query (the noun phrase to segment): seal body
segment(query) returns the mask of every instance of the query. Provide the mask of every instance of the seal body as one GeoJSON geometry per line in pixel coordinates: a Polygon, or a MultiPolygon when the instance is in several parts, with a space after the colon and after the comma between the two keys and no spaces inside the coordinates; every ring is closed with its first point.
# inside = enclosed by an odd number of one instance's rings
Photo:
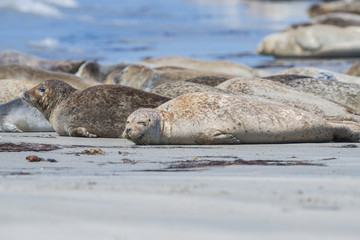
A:
{"type": "Polygon", "coordinates": [[[340,82],[353,83],[360,84],[360,77],[357,77],[339,73],[317,68],[311,67],[292,67],[294,68],[289,68],[276,73],[276,75],[300,75],[304,76],[313,77],[322,72],[327,72],[335,76],[338,81],[340,82]]]}
{"type": "Polygon", "coordinates": [[[271,34],[265,37],[259,45],[256,50],[259,54],[270,55],[277,57],[357,57],[360,53],[360,26],[346,27],[346,28],[328,25],[311,25],[309,26],[303,26],[295,28],[290,28],[285,31],[271,34]]]}
{"type": "Polygon", "coordinates": [[[0,132],[43,132],[54,131],[50,123],[45,118],[41,112],[35,108],[31,106],[20,98],[18,98],[6,103],[0,104],[0,132]]]}
{"type": "Polygon", "coordinates": [[[172,56],[168,56],[166,57],[162,57],[151,59],[152,58],[143,60],[149,64],[153,64],[158,67],[163,66],[174,66],[197,70],[207,72],[215,72],[237,76],[266,76],[271,74],[265,71],[256,69],[243,65],[233,62],[221,60],[211,61],[207,61],[189,58],[184,57],[172,56]]]}
{"type": "Polygon", "coordinates": [[[94,81],[110,84],[112,84],[112,81],[108,82],[107,79],[109,74],[115,71],[121,71],[130,64],[120,63],[119,63],[111,65],[102,65],[96,62],[87,62],[82,65],[76,73],[76,76],[94,81]]]}
{"type": "Polygon", "coordinates": [[[156,107],[170,99],[165,97],[124,86],[110,85],[99,85],[80,90],[74,88],[70,85],[62,81],[56,80],[47,80],[24,93],[22,98],[41,111],[45,117],[51,124],[58,134],[63,135],[85,137],[119,137],[124,129],[126,117],[133,111],[142,107],[156,107]]]}
{"type": "Polygon", "coordinates": [[[319,142],[330,141],[337,137],[349,140],[358,141],[360,137],[360,127],[351,128],[340,124],[336,126],[321,117],[299,109],[286,106],[282,106],[255,101],[237,96],[220,93],[192,93],[180,96],[165,103],[154,109],[138,109],[128,117],[126,128],[123,134],[124,137],[138,144],[229,144],[252,143],[278,143],[301,142],[319,142]]]}
{"type": "Polygon", "coordinates": [[[0,79],[0,103],[5,103],[10,101],[21,96],[21,95],[24,91],[33,87],[36,83],[29,81],[18,80],[12,79],[0,79]]]}
{"type": "Polygon", "coordinates": [[[234,76],[227,74],[218,73],[214,72],[208,72],[189,69],[167,68],[167,70],[156,70],[144,65],[130,65],[117,75],[114,75],[113,78],[114,83],[134,87],[140,89],[150,90],[151,89],[165,83],[180,81],[202,76],[212,76],[228,78],[233,78],[234,76]]]}
{"type": "Polygon", "coordinates": [[[14,64],[23,65],[40,69],[45,70],[60,72],[73,73],[77,72],[80,67],[86,60],[66,60],[50,59],[40,58],[28,55],[18,51],[12,50],[5,50],[0,52],[0,64],[5,65],[14,64]]]}
{"type": "Polygon", "coordinates": [[[342,106],[328,100],[315,95],[299,91],[283,84],[264,79],[256,78],[244,77],[242,78],[236,78],[228,80],[217,86],[217,88],[224,90],[257,96],[286,104],[286,105],[302,109],[313,113],[330,120],[335,120],[342,121],[346,120],[360,123],[360,117],[350,113],[342,106]]]}
{"type": "Polygon", "coordinates": [[[68,83],[77,88],[82,89],[93,85],[100,84],[99,82],[93,81],[87,79],[83,79],[72,74],[57,72],[48,71],[22,65],[11,64],[9,65],[0,65],[0,79],[13,79],[29,81],[37,83],[47,80],[52,79],[56,79],[64,81],[68,83]]]}
{"type": "Polygon", "coordinates": [[[357,1],[347,0],[345,1],[341,0],[337,0],[339,1],[326,2],[315,4],[311,6],[307,9],[307,13],[312,17],[321,15],[329,13],[341,12],[344,13],[350,13],[359,14],[360,12],[360,5],[357,1]]]}

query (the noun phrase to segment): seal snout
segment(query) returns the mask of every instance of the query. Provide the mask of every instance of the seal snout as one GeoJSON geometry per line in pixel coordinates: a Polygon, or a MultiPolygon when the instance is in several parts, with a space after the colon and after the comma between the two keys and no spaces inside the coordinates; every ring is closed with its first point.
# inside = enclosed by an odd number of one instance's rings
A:
{"type": "Polygon", "coordinates": [[[131,128],[126,128],[125,131],[126,135],[127,134],[131,131],[131,128]]]}

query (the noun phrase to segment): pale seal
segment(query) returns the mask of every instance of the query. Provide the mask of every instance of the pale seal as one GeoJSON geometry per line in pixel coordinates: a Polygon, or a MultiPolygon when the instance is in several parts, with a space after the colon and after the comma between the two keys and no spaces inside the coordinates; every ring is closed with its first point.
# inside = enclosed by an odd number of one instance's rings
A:
{"type": "Polygon", "coordinates": [[[244,77],[240,78],[236,78],[228,80],[217,86],[217,88],[233,92],[239,92],[245,94],[252,95],[264,98],[283,103],[283,104],[305,110],[329,120],[345,121],[352,121],[360,123],[360,116],[353,115],[347,111],[347,109],[333,102],[315,95],[299,91],[295,89],[285,85],[265,79],[250,77],[244,77]]]}
{"type": "Polygon", "coordinates": [[[156,107],[170,99],[168,98],[140,90],[124,86],[112,85],[97,85],[81,90],[76,89],[65,82],[57,80],[47,80],[27,91],[23,95],[23,99],[42,112],[45,117],[49,121],[56,132],[60,135],[64,135],[82,137],[119,137],[124,129],[126,117],[133,111],[142,107],[156,107]]]}
{"type": "Polygon", "coordinates": [[[154,109],[145,108],[136,110],[128,117],[123,136],[137,144],[229,144],[252,143],[279,143],[302,142],[323,142],[335,140],[360,141],[360,126],[355,124],[335,123],[303,110],[286,106],[282,106],[250,100],[237,96],[219,93],[192,93],[177,97],[154,109]]]}
{"type": "Polygon", "coordinates": [[[203,71],[208,72],[215,72],[237,76],[266,76],[271,74],[269,72],[252,68],[241,64],[229,61],[221,60],[216,60],[208,61],[189,58],[185,57],[171,56],[166,57],[152,58],[148,58],[144,60],[144,62],[152,64],[159,67],[162,66],[174,66],[203,71]]]}
{"type": "Polygon", "coordinates": [[[113,80],[115,84],[119,84],[127,86],[136,87],[134,88],[149,90],[164,83],[180,81],[200,76],[215,76],[229,78],[233,78],[234,76],[227,74],[218,73],[212,72],[207,72],[189,69],[185,69],[177,70],[178,69],[159,70],[153,69],[147,66],[134,64],[127,67],[117,75],[113,75],[113,80]]]}
{"type": "MultiPolygon", "coordinates": [[[[286,85],[300,91],[313,94],[348,107],[360,111],[360,85],[336,81],[327,81],[321,80],[314,78],[306,78],[290,79],[286,78],[286,75],[275,76],[275,81],[279,79],[279,76],[282,76],[281,82],[286,85]]],[[[267,79],[273,80],[272,77],[267,77],[267,79]]]]}
{"type": "Polygon", "coordinates": [[[96,62],[87,62],[82,65],[76,73],[75,75],[80,77],[82,78],[89,79],[93,81],[99,81],[97,82],[112,84],[112,82],[108,82],[107,79],[109,75],[110,74],[115,71],[121,71],[126,67],[130,65],[125,63],[120,63],[109,65],[103,65],[96,62]]]}
{"type": "Polygon", "coordinates": [[[0,79],[13,79],[31,81],[37,83],[50,79],[58,79],[66,82],[77,88],[82,89],[93,85],[100,84],[99,82],[83,79],[72,74],[57,72],[43,70],[26,66],[20,65],[13,64],[9,65],[0,65],[0,79]]]}
{"type": "Polygon", "coordinates": [[[6,103],[0,104],[0,132],[45,132],[54,131],[50,123],[46,120],[41,112],[35,108],[31,106],[20,98],[18,98],[6,103]]]}
{"type": "Polygon", "coordinates": [[[72,73],[76,73],[81,65],[86,62],[83,60],[66,60],[50,59],[34,57],[15,50],[5,50],[0,52],[0,65],[5,65],[14,64],[23,65],[40,69],[44,70],[61,72],[72,73]]]}
{"type": "Polygon", "coordinates": [[[28,81],[19,80],[11,79],[0,79],[0,103],[3,103],[8,102],[16,98],[20,97],[23,92],[28,89],[32,88],[36,83],[28,81]]]}
{"type": "Polygon", "coordinates": [[[277,57],[357,57],[360,53],[360,27],[358,26],[344,28],[330,25],[312,25],[310,26],[304,26],[296,28],[290,28],[285,31],[271,34],[265,37],[257,47],[256,51],[260,54],[267,55],[271,55],[277,57]]]}
{"type": "Polygon", "coordinates": [[[343,0],[341,1],[336,1],[321,3],[315,4],[311,6],[307,9],[307,13],[312,17],[325,14],[327,13],[336,12],[345,12],[349,13],[360,14],[360,3],[356,1],[350,0],[343,0]]]}
{"type": "Polygon", "coordinates": [[[334,75],[339,82],[353,83],[360,84],[360,77],[357,77],[339,73],[322,69],[310,67],[296,67],[292,68],[286,69],[276,73],[275,75],[299,75],[312,77],[317,75],[318,73],[325,72],[332,73],[330,74],[334,75]]]}

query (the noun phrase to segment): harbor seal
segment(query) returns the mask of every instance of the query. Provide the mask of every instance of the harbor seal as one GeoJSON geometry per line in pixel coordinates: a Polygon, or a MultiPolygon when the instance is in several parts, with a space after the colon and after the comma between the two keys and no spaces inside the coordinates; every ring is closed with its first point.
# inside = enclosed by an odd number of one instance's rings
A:
{"type": "MultiPolygon", "coordinates": [[[[299,91],[313,94],[329,100],[354,109],[360,112],[360,85],[336,81],[329,81],[321,80],[314,78],[306,78],[290,79],[286,79],[284,75],[279,76],[283,76],[282,83],[299,91]]],[[[272,79],[270,76],[266,79],[272,79]]]]}
{"type": "Polygon", "coordinates": [[[213,87],[201,84],[191,82],[183,81],[176,81],[178,82],[165,83],[158,86],[152,89],[150,92],[164,96],[171,98],[174,98],[188,93],[201,92],[216,92],[227,93],[226,91],[213,87]]]}
{"type": "Polygon", "coordinates": [[[309,26],[303,26],[295,28],[290,28],[285,31],[271,34],[265,37],[257,47],[256,51],[260,54],[265,55],[271,55],[277,57],[357,57],[360,53],[360,26],[354,26],[345,28],[329,25],[311,25],[309,26]]]}
{"type": "Polygon", "coordinates": [[[214,72],[232,75],[235,76],[266,76],[272,73],[265,71],[256,69],[237,63],[229,61],[221,60],[216,60],[208,61],[189,58],[185,57],[171,56],[166,57],[152,58],[148,58],[143,60],[145,63],[152,64],[159,67],[162,66],[175,66],[180,67],[202,71],[207,72],[214,72]]]}
{"type": "Polygon", "coordinates": [[[64,73],[41,70],[39,69],[21,65],[12,64],[10,65],[0,65],[0,79],[14,79],[30,81],[37,83],[50,79],[56,79],[64,81],[68,83],[77,88],[82,89],[94,85],[101,84],[98,82],[89,80],[74,76],[73,74],[64,73]]]}
{"type": "Polygon", "coordinates": [[[317,68],[309,67],[292,67],[294,68],[289,68],[276,73],[276,74],[273,75],[299,75],[312,77],[322,72],[326,72],[330,73],[335,76],[338,81],[340,82],[353,83],[360,84],[360,77],[352,76],[335,72],[317,68]]]}
{"type": "Polygon", "coordinates": [[[317,24],[330,25],[341,27],[358,26],[360,26],[360,16],[357,14],[338,12],[333,12],[335,13],[330,13],[322,15],[317,16],[311,19],[309,22],[301,24],[295,24],[290,27],[292,28],[296,28],[302,26],[306,26],[313,25],[317,24]]]}
{"type": "Polygon", "coordinates": [[[54,131],[51,125],[45,118],[41,112],[35,108],[31,106],[20,98],[18,98],[6,103],[0,104],[0,132],[47,132],[54,131]]]}
{"type": "Polygon", "coordinates": [[[119,137],[124,129],[126,117],[135,110],[142,107],[156,107],[170,99],[168,98],[140,90],[124,86],[112,85],[97,85],[81,90],[74,88],[66,82],[55,80],[47,80],[24,92],[23,99],[42,112],[45,117],[51,124],[55,131],[60,135],[82,137],[110,137],[114,138],[119,137]]]}
{"type": "Polygon", "coordinates": [[[76,73],[75,75],[81,77],[81,78],[90,79],[90,80],[108,84],[112,84],[112,81],[107,81],[109,74],[115,71],[121,71],[126,67],[130,65],[130,64],[123,63],[119,63],[110,65],[103,65],[96,62],[87,62],[82,65],[76,73]]]}
{"type": "Polygon", "coordinates": [[[241,78],[236,78],[228,80],[217,86],[217,88],[233,92],[239,92],[245,94],[252,95],[264,98],[283,103],[283,104],[305,110],[329,120],[345,121],[352,121],[360,123],[360,117],[349,113],[346,108],[328,100],[315,95],[299,91],[295,89],[279,83],[264,79],[251,77],[243,77],[241,78]]]}
{"type": "Polygon", "coordinates": [[[342,0],[340,1],[336,1],[321,3],[315,4],[309,7],[307,10],[308,15],[312,17],[325,14],[327,13],[336,12],[344,12],[349,13],[360,14],[360,3],[356,1],[350,0],[342,0]]]}
{"type": "Polygon", "coordinates": [[[229,78],[233,78],[234,76],[226,74],[210,72],[199,71],[190,69],[174,70],[156,70],[144,65],[139,65],[135,64],[127,67],[121,72],[117,75],[113,75],[113,80],[115,84],[119,84],[127,86],[136,87],[134,88],[149,90],[164,83],[180,81],[200,76],[215,76],[229,78]]]}
{"type": "Polygon", "coordinates": [[[19,80],[11,79],[0,79],[0,103],[5,103],[10,101],[21,96],[21,95],[24,91],[33,87],[36,83],[28,81],[19,80]]]}
{"type": "Polygon", "coordinates": [[[0,52],[0,65],[5,65],[14,64],[23,65],[40,69],[44,70],[60,72],[71,73],[76,73],[82,64],[86,62],[86,60],[66,60],[50,59],[34,57],[15,50],[5,50],[0,52]]]}
{"type": "Polygon", "coordinates": [[[180,96],[165,103],[154,109],[144,108],[136,110],[128,117],[123,136],[137,144],[229,144],[252,143],[280,143],[303,142],[323,142],[335,140],[354,141],[360,141],[360,125],[349,123],[335,123],[303,110],[286,106],[282,106],[250,100],[237,96],[220,93],[192,93],[180,96]]]}
{"type": "Polygon", "coordinates": [[[345,72],[345,74],[354,76],[359,77],[360,77],[360,63],[357,63],[353,65],[348,68],[345,72]]]}

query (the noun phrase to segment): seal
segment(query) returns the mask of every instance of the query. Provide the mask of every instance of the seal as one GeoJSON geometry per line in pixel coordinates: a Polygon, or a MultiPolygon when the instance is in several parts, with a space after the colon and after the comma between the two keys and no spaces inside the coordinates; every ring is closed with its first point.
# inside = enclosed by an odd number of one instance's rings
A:
{"type": "Polygon", "coordinates": [[[317,24],[330,25],[341,27],[358,26],[360,26],[360,16],[357,14],[348,13],[340,12],[333,12],[335,13],[330,13],[313,17],[309,22],[301,24],[295,24],[290,27],[292,28],[296,28],[302,26],[306,26],[313,25],[317,24]]]}
{"type": "Polygon", "coordinates": [[[19,80],[11,79],[0,79],[0,103],[5,103],[10,101],[21,96],[21,95],[24,91],[33,87],[36,83],[28,81],[19,80]]]}
{"type": "Polygon", "coordinates": [[[309,67],[292,67],[294,68],[289,68],[276,73],[275,75],[299,75],[311,77],[315,76],[320,73],[322,72],[326,72],[331,74],[340,82],[353,83],[360,84],[360,78],[358,77],[348,75],[335,72],[317,68],[309,67]]]}
{"type": "Polygon", "coordinates": [[[360,26],[346,27],[347,28],[329,25],[318,25],[303,26],[295,28],[290,28],[285,31],[271,34],[265,37],[257,47],[256,51],[260,54],[267,55],[271,55],[277,57],[355,57],[360,55],[360,26]]]}
{"type": "Polygon", "coordinates": [[[83,89],[93,85],[101,84],[98,82],[84,79],[77,77],[72,74],[57,72],[48,71],[21,65],[11,64],[9,65],[0,65],[0,79],[11,79],[24,80],[33,82],[38,83],[50,79],[56,79],[64,81],[68,83],[77,88],[83,89]]]}
{"type": "Polygon", "coordinates": [[[152,89],[150,92],[171,98],[174,98],[188,93],[201,92],[214,92],[229,93],[225,91],[217,88],[205,85],[191,82],[183,81],[176,81],[178,82],[165,83],[158,86],[152,89]]]}
{"type": "Polygon", "coordinates": [[[82,137],[103,137],[114,138],[119,137],[124,129],[126,117],[135,110],[142,107],[156,107],[170,99],[168,98],[140,90],[124,86],[112,85],[97,85],[81,90],[74,88],[66,82],[55,80],[47,80],[24,92],[23,99],[39,110],[51,124],[55,131],[60,135],[82,137]]]}
{"type": "Polygon", "coordinates": [[[148,108],[138,109],[128,117],[123,136],[137,144],[229,144],[252,143],[279,143],[302,142],[323,142],[335,140],[354,141],[360,141],[360,125],[353,123],[333,123],[309,112],[287,106],[283,106],[251,100],[238,96],[219,93],[192,93],[180,96],[165,103],[154,109],[148,108]]]}
{"type": "Polygon", "coordinates": [[[310,6],[307,10],[308,15],[312,17],[329,13],[338,12],[360,14],[360,3],[356,1],[349,0],[343,1],[335,1],[316,4],[310,6]]]}
{"type": "Polygon", "coordinates": [[[261,77],[270,75],[271,73],[266,71],[260,70],[243,65],[234,62],[222,60],[208,61],[201,60],[184,57],[174,56],[166,56],[168,57],[151,58],[147,58],[143,61],[148,64],[152,64],[159,67],[164,66],[173,66],[185,68],[189,69],[193,69],[206,72],[215,72],[237,76],[257,76],[261,77]]]}
{"type": "Polygon", "coordinates": [[[220,89],[233,92],[239,92],[245,94],[252,95],[272,100],[290,106],[305,110],[329,120],[346,121],[352,121],[360,123],[360,117],[349,113],[346,108],[326,99],[308,93],[302,92],[288,86],[270,80],[251,77],[243,77],[241,78],[236,78],[228,80],[217,86],[220,89]]]}
{"type": "Polygon", "coordinates": [[[348,68],[345,72],[345,74],[355,76],[360,77],[360,63],[357,63],[353,65],[348,68]]]}
{"type": "Polygon", "coordinates": [[[233,78],[234,76],[226,74],[200,71],[196,70],[188,69],[175,70],[167,68],[169,70],[156,70],[144,65],[139,65],[135,64],[127,67],[122,71],[118,74],[113,75],[113,83],[133,87],[140,89],[149,90],[164,83],[180,81],[200,76],[215,76],[229,78],[233,78]]]}
{"type": "MultiPolygon", "coordinates": [[[[299,91],[308,93],[313,94],[345,106],[349,108],[352,108],[359,112],[360,110],[360,85],[336,81],[326,81],[315,78],[306,78],[290,79],[286,78],[286,75],[278,75],[282,76],[282,83],[299,91]]],[[[277,75],[276,79],[280,79],[277,75]]],[[[267,78],[272,80],[272,77],[267,78]]]]}
{"type": "Polygon", "coordinates": [[[44,117],[40,111],[35,108],[31,106],[20,98],[18,98],[6,103],[0,104],[0,132],[47,132],[54,131],[51,125],[44,117]]]}
{"type": "Polygon", "coordinates": [[[89,79],[93,81],[95,81],[103,83],[112,84],[112,81],[108,82],[107,79],[109,75],[110,74],[115,71],[121,71],[126,67],[130,65],[130,64],[123,63],[119,63],[111,65],[103,65],[96,62],[87,62],[82,65],[76,73],[75,75],[82,78],[89,79]]]}
{"type": "Polygon", "coordinates": [[[23,65],[40,69],[44,70],[60,72],[71,73],[76,73],[82,64],[86,62],[86,60],[66,60],[50,59],[34,57],[15,50],[5,50],[0,52],[0,65],[5,65],[14,64],[23,65]]]}

